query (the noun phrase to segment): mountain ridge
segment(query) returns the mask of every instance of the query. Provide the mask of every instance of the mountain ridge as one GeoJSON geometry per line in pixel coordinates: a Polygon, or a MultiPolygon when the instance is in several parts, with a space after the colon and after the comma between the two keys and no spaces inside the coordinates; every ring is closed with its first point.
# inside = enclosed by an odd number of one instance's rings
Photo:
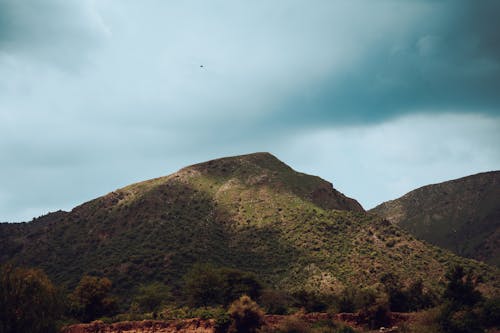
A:
{"type": "Polygon", "coordinates": [[[500,171],[489,171],[434,184],[424,186],[409,192],[397,199],[391,200],[381,204],[369,211],[379,215],[402,227],[419,238],[453,251],[458,254],[480,260],[500,266],[500,171]]]}
{"type": "Polygon", "coordinates": [[[0,262],[11,261],[16,264],[43,268],[57,283],[73,287],[84,273],[111,277],[121,297],[126,297],[142,283],[158,281],[180,288],[183,276],[195,263],[209,263],[216,266],[236,268],[256,274],[264,283],[275,288],[290,291],[306,290],[317,293],[333,293],[354,285],[360,287],[377,286],[382,275],[388,271],[395,273],[405,282],[420,278],[429,289],[441,288],[445,271],[452,265],[460,264],[480,272],[484,277],[484,289],[494,293],[498,288],[498,272],[483,264],[455,256],[445,251],[425,244],[383,219],[368,213],[353,199],[348,198],[333,188],[332,184],[318,177],[300,174],[267,152],[212,160],[183,168],[173,174],[129,185],[75,207],[69,212],[55,212],[26,223],[10,225],[0,224],[0,262]]]}

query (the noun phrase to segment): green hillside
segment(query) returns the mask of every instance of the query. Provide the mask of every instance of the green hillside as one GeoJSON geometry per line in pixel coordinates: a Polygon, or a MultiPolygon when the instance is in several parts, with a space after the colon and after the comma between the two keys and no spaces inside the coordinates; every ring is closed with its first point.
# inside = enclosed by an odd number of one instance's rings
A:
{"type": "Polygon", "coordinates": [[[174,287],[180,285],[182,276],[196,263],[210,263],[216,266],[232,267],[255,273],[261,280],[273,287],[290,291],[304,290],[322,293],[337,292],[348,286],[358,287],[376,285],[384,273],[393,272],[407,282],[420,278],[428,288],[440,288],[444,272],[452,265],[459,263],[482,274],[484,278],[483,291],[498,291],[498,270],[472,260],[464,259],[419,241],[389,222],[372,214],[367,214],[358,203],[335,190],[331,184],[317,177],[298,173],[268,153],[253,154],[215,160],[185,168],[171,175],[131,185],[76,207],[70,212],[55,212],[28,223],[0,225],[0,261],[12,260],[16,264],[41,267],[55,282],[72,288],[85,273],[107,276],[113,281],[119,294],[126,295],[142,282],[163,281],[174,287]]]}
{"type": "Polygon", "coordinates": [[[374,208],[371,212],[386,218],[405,229],[417,237],[433,244],[450,250],[459,255],[484,261],[500,267],[500,171],[478,174],[454,180],[427,186],[412,191],[398,199],[386,202],[374,208]]]}

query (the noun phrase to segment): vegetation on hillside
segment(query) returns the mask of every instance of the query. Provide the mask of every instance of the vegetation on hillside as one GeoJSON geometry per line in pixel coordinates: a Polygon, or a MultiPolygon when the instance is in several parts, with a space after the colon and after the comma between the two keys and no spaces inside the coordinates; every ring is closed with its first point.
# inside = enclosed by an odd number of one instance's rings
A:
{"type": "Polygon", "coordinates": [[[382,204],[374,208],[371,212],[380,215],[408,231],[416,237],[452,251],[459,255],[480,260],[500,267],[500,171],[494,171],[470,176],[437,184],[425,186],[410,192],[399,198],[382,204]]]}
{"type": "Polygon", "coordinates": [[[446,288],[446,272],[457,265],[481,277],[473,286],[491,299],[498,294],[499,270],[481,263],[462,258],[418,240],[387,220],[365,212],[357,202],[344,196],[324,180],[296,172],[269,154],[261,153],[211,161],[185,168],[172,175],[128,186],[74,208],[71,212],[56,212],[23,224],[0,224],[0,262],[9,261],[16,265],[42,268],[68,298],[69,309],[64,314],[85,322],[94,319],[112,320],[181,318],[186,316],[217,317],[222,322],[228,320],[227,307],[244,293],[270,313],[292,313],[303,307],[306,311],[357,311],[374,325],[384,322],[388,310],[408,311],[424,309],[439,303],[439,296],[446,288]]]}

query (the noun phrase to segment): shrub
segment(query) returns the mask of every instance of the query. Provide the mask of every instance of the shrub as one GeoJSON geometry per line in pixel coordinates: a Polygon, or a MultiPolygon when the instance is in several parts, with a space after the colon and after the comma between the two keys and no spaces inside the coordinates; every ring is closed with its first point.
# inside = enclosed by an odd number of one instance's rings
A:
{"type": "Polygon", "coordinates": [[[483,331],[479,318],[479,316],[470,309],[462,309],[458,310],[452,305],[449,303],[444,306],[441,315],[439,319],[440,326],[443,331],[447,333],[482,333],[483,331]]]}
{"type": "Polygon", "coordinates": [[[167,307],[162,309],[162,310],[159,314],[159,318],[163,320],[182,319],[191,317],[191,313],[188,307],[167,307]]]}
{"type": "Polygon", "coordinates": [[[336,333],[356,333],[356,331],[352,328],[348,326],[342,326],[338,328],[335,332],[336,333]]]}
{"type": "Polygon", "coordinates": [[[264,313],[257,304],[247,295],[243,295],[237,300],[232,303],[228,311],[232,321],[229,332],[247,333],[257,332],[256,331],[264,322],[264,313]]]}
{"type": "Polygon", "coordinates": [[[296,305],[303,308],[308,312],[322,312],[327,310],[332,301],[328,299],[328,296],[321,295],[302,290],[297,292],[293,295],[296,301],[296,305]]]}
{"type": "Polygon", "coordinates": [[[345,288],[341,293],[338,302],[338,311],[341,312],[346,312],[351,313],[356,311],[356,304],[357,290],[354,288],[345,288]]]}
{"type": "Polygon", "coordinates": [[[222,311],[215,313],[215,314],[213,318],[215,321],[215,331],[216,333],[220,333],[227,332],[228,329],[231,323],[231,318],[228,312],[226,311],[222,311]]]}
{"type": "Polygon", "coordinates": [[[288,294],[279,291],[267,289],[262,292],[259,300],[259,304],[263,307],[266,313],[271,314],[283,315],[288,313],[288,311],[292,304],[293,300],[288,294]]]}
{"type": "Polygon", "coordinates": [[[311,332],[311,326],[303,320],[297,316],[290,316],[286,318],[279,324],[277,331],[277,332],[282,333],[307,333],[311,332]]]}
{"type": "Polygon", "coordinates": [[[227,312],[223,307],[219,306],[215,307],[206,307],[190,309],[188,316],[191,317],[199,318],[204,319],[215,319],[222,316],[228,316],[227,312]]]}
{"type": "Polygon", "coordinates": [[[355,331],[350,327],[339,324],[334,323],[333,321],[329,320],[318,321],[311,324],[305,321],[298,316],[293,315],[286,318],[280,323],[276,331],[280,333],[355,333],[355,331]]]}
{"type": "Polygon", "coordinates": [[[422,280],[417,280],[412,283],[405,292],[406,292],[408,301],[407,307],[408,311],[415,311],[429,308],[435,305],[436,301],[435,295],[429,291],[425,292],[424,293],[422,280]]]}

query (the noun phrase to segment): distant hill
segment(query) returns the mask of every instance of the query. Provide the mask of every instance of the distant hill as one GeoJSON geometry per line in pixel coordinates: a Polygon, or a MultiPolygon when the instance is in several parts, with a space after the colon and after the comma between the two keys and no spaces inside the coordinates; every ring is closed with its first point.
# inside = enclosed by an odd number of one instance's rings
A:
{"type": "Polygon", "coordinates": [[[297,172],[267,152],[214,160],[184,168],[174,174],[131,185],[76,207],[70,212],[55,212],[26,223],[0,224],[0,261],[41,267],[59,284],[74,286],[83,274],[88,273],[110,277],[121,295],[128,295],[142,282],[163,281],[174,287],[181,285],[181,277],[196,263],[201,262],[253,272],[268,285],[288,291],[303,290],[320,293],[338,292],[347,286],[375,286],[384,273],[391,272],[399,275],[404,282],[420,278],[428,288],[439,288],[445,271],[452,265],[459,263],[484,275],[484,289],[497,288],[498,271],[483,264],[462,258],[419,241],[386,220],[365,212],[359,203],[334,189],[332,184],[320,178],[297,172]]]}
{"type": "Polygon", "coordinates": [[[381,216],[402,227],[417,237],[433,244],[450,250],[461,256],[477,259],[500,267],[500,171],[493,171],[474,175],[437,184],[425,186],[410,192],[398,199],[386,202],[369,211],[381,216]]]}

